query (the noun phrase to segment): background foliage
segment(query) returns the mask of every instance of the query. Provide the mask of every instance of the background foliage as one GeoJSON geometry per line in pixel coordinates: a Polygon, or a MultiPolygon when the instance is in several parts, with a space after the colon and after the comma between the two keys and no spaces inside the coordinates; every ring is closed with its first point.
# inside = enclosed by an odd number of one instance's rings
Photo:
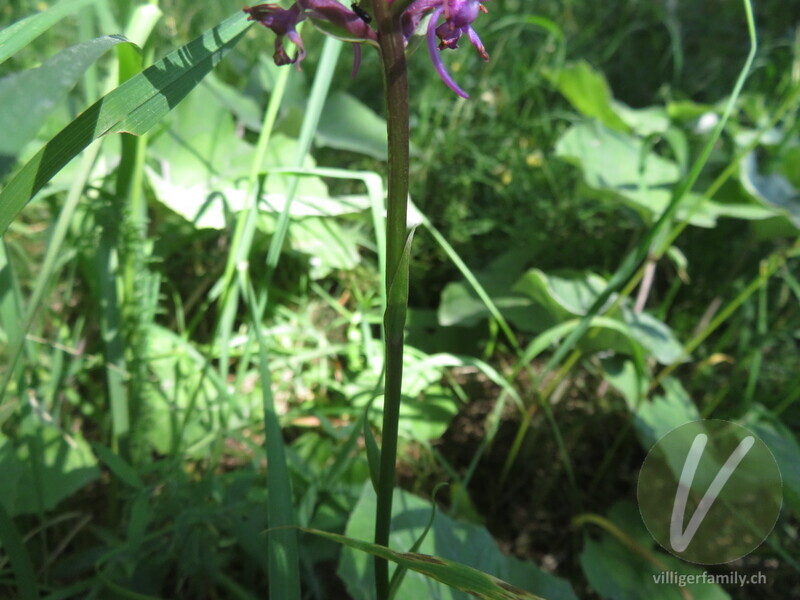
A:
{"type": "MultiPolygon", "coordinates": [[[[799,595],[798,520],[800,513],[800,324],[797,240],[800,223],[800,29],[790,3],[765,0],[754,6],[760,45],[752,71],[702,174],[667,230],[649,249],[651,257],[564,362],[542,379],[542,367],[651,227],[712,136],[749,50],[744,10],[735,2],[531,2],[493,0],[479,30],[492,59],[486,66],[466,47],[446,60],[473,100],[464,103],[443,87],[422,50],[412,54],[412,198],[419,223],[413,255],[400,473],[392,547],[407,551],[429,522],[434,486],[440,510],[420,551],[463,562],[547,598],[785,598],[799,595]],[[753,555],[710,572],[766,573],[765,586],[656,586],[650,576],[666,568],[692,574],[700,571],[656,549],[635,507],[636,476],[647,449],[672,427],[701,416],[734,420],[752,428],[770,445],[784,474],[784,509],[771,537],[753,555]]],[[[368,50],[357,79],[350,79],[350,49],[341,54],[309,27],[302,73],[272,65],[272,33],[252,26],[235,46],[213,41],[226,56],[205,79],[189,70],[172,97],[141,71],[222,21],[235,42],[237,4],[74,0],[49,8],[65,12],[0,65],[0,174],[3,190],[48,140],[121,81],[154,93],[145,136],[106,135],[58,173],[10,225],[0,248],[0,347],[3,387],[0,403],[0,595],[11,598],[263,598],[276,539],[263,532],[278,523],[281,499],[300,525],[369,540],[373,500],[364,435],[381,417],[381,175],[386,156],[379,58],[368,50]],[[285,449],[292,495],[266,488],[267,446],[285,449]],[[268,434],[272,407],[284,435],[268,434]],[[257,189],[258,211],[246,210],[257,189]],[[262,118],[273,101],[274,123],[262,118]]],[[[372,561],[323,537],[302,534],[299,555],[303,598],[370,598],[372,561]]],[[[411,571],[396,597],[463,598],[463,593],[411,571]]],[[[0,7],[3,27],[48,7],[28,0],[12,0],[0,7]]],[[[183,52],[164,62],[167,77],[199,63],[199,55],[183,52]]],[[[128,119],[111,129],[139,133],[128,119]]]]}

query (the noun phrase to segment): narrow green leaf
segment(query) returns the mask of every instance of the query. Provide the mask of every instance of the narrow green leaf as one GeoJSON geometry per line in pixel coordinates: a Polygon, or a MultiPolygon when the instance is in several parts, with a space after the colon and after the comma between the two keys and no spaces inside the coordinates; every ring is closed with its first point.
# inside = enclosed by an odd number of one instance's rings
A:
{"type": "MultiPolygon", "coordinates": [[[[19,279],[10,258],[9,251],[5,240],[0,240],[0,326],[6,337],[7,349],[17,348],[21,351],[25,342],[25,333],[23,327],[25,322],[23,304],[19,279]]],[[[7,377],[9,379],[19,376],[19,370],[14,361],[6,359],[7,377]]],[[[3,420],[0,416],[0,425],[3,420]]]]}
{"type": "MultiPolygon", "coordinates": [[[[435,520],[437,507],[436,500],[436,495],[439,489],[448,484],[445,482],[440,482],[434,488],[432,494],[430,516],[425,528],[408,551],[413,553],[418,551],[427,536],[433,525],[435,520]]],[[[390,600],[394,598],[402,583],[408,569],[402,566],[398,566],[391,578],[389,592],[389,596],[390,600]]]]}
{"type": "Polygon", "coordinates": [[[134,9],[129,21],[125,30],[125,37],[130,40],[138,46],[143,47],[149,38],[155,26],[163,14],[156,4],[152,3],[140,5],[134,9]]]}
{"type": "Polygon", "coordinates": [[[9,558],[19,594],[20,600],[37,600],[39,597],[34,569],[27,551],[17,528],[2,502],[0,502],[0,545],[9,558]]]}
{"type": "Polygon", "coordinates": [[[287,600],[300,600],[300,588],[299,556],[296,531],[291,528],[295,523],[292,489],[286,458],[286,454],[280,422],[271,389],[272,376],[267,351],[268,347],[261,328],[261,317],[262,311],[251,283],[247,281],[245,273],[240,271],[240,287],[244,291],[258,345],[265,428],[266,437],[265,442],[268,465],[267,478],[269,527],[277,529],[270,538],[268,565],[269,587],[269,597],[287,600]]]}
{"type": "Polygon", "coordinates": [[[513,348],[518,348],[518,342],[507,321],[482,284],[446,239],[423,213],[411,201],[410,206],[412,214],[418,215],[422,223],[441,247],[461,273],[496,321],[513,348]]]}
{"type": "Polygon", "coordinates": [[[48,114],[57,107],[60,102],[83,75],[87,68],[111,47],[127,41],[124,37],[115,35],[101,37],[67,48],[46,61],[38,68],[11,74],[0,80],[0,129],[4,134],[0,139],[0,176],[10,169],[23,147],[35,137],[48,114]]]}
{"type": "Polygon", "coordinates": [[[409,266],[412,242],[416,226],[408,232],[402,254],[396,270],[391,279],[388,290],[388,304],[385,317],[385,329],[388,343],[398,336],[402,336],[406,319],[406,314],[408,302],[409,284],[409,266]]]}
{"type": "Polygon", "coordinates": [[[117,477],[128,485],[136,489],[144,489],[144,483],[135,470],[123,459],[107,447],[97,442],[92,442],[91,446],[95,453],[117,477]]]}
{"type": "Polygon", "coordinates": [[[250,24],[243,12],[238,12],[219,25],[127,81],[94,104],[66,127],[41,149],[14,177],[0,194],[0,233],[4,234],[11,222],[25,205],[59,170],[97,138],[111,132],[126,132],[138,135],[145,133],[180,102],[205,76],[239,40],[250,24]]]}
{"type": "Polygon", "coordinates": [[[377,494],[380,469],[380,451],[371,429],[368,417],[374,398],[366,406],[364,414],[363,432],[371,482],[377,494]]]}
{"type": "Polygon", "coordinates": [[[499,31],[506,28],[530,25],[543,30],[550,34],[560,42],[564,40],[565,36],[563,31],[553,20],[537,15],[522,15],[514,14],[514,15],[502,18],[493,23],[490,29],[492,31],[499,31]]]}
{"type": "Polygon", "coordinates": [[[430,555],[414,553],[401,553],[382,546],[336,534],[314,529],[301,528],[301,530],[343,545],[390,561],[404,568],[414,571],[441,582],[455,589],[485,600],[543,600],[542,598],[481,571],[453,561],[430,555]]]}
{"type": "Polygon", "coordinates": [[[99,0],[63,0],[44,12],[25,17],[0,31],[0,64],[65,17],[76,12],[88,4],[94,4],[99,0]]]}

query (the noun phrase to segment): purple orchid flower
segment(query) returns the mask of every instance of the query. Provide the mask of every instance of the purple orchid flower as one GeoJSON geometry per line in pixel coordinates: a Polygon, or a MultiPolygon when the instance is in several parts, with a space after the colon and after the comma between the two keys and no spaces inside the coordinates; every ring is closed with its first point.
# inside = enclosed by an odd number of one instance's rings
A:
{"type": "MultiPolygon", "coordinates": [[[[488,61],[489,57],[478,35],[472,27],[472,24],[480,12],[486,12],[485,7],[480,3],[486,0],[442,0],[434,3],[437,7],[435,8],[428,24],[427,37],[429,52],[436,71],[447,86],[461,97],[469,99],[469,95],[457,85],[444,66],[439,52],[445,48],[457,49],[457,43],[462,34],[466,34],[470,41],[484,61],[488,61]],[[443,13],[446,22],[437,27],[438,20],[443,13]],[[437,48],[436,40],[437,36],[441,40],[437,48]]],[[[416,0],[417,2],[431,4],[431,0],[416,0]]],[[[411,4],[406,12],[410,11],[416,3],[411,4]]]]}
{"type": "Polygon", "coordinates": [[[270,29],[276,34],[274,60],[275,64],[281,66],[296,63],[298,67],[306,55],[302,39],[296,29],[296,25],[306,18],[298,4],[294,4],[288,9],[284,9],[276,4],[262,4],[251,7],[245,6],[242,10],[249,15],[248,20],[256,21],[270,29]],[[293,58],[289,57],[283,45],[283,37],[287,37],[298,49],[298,55],[293,58]]]}
{"type": "MultiPolygon", "coordinates": [[[[298,70],[303,59],[306,55],[302,39],[296,29],[297,25],[307,18],[327,32],[345,41],[358,42],[364,41],[376,43],[377,35],[357,13],[348,9],[336,0],[298,0],[287,10],[276,4],[262,4],[242,9],[249,15],[248,20],[256,21],[273,31],[276,35],[274,62],[278,65],[295,64],[298,70]],[[284,36],[297,46],[298,54],[293,58],[289,57],[283,45],[284,36]]],[[[355,57],[353,71],[354,78],[360,65],[361,51],[359,43],[354,43],[355,57]]]]}
{"type": "MultiPolygon", "coordinates": [[[[321,29],[353,44],[356,52],[353,75],[357,72],[360,61],[360,42],[376,43],[377,35],[363,15],[363,10],[355,11],[347,8],[336,0],[297,0],[289,9],[283,9],[276,4],[264,4],[244,8],[249,20],[257,21],[277,34],[274,58],[276,64],[281,65],[293,63],[298,67],[305,56],[305,49],[296,28],[297,24],[308,18],[321,29]],[[293,58],[289,57],[283,45],[284,36],[298,47],[298,55],[293,58]]],[[[458,86],[445,68],[440,55],[441,50],[458,48],[458,40],[465,34],[483,59],[488,61],[489,57],[472,24],[481,12],[487,12],[482,3],[487,0],[415,0],[404,11],[401,17],[402,30],[407,44],[425,16],[430,15],[427,33],[428,47],[435,69],[445,84],[461,97],[469,98],[468,94],[458,86]],[[443,15],[444,23],[437,25],[443,15]]]]}

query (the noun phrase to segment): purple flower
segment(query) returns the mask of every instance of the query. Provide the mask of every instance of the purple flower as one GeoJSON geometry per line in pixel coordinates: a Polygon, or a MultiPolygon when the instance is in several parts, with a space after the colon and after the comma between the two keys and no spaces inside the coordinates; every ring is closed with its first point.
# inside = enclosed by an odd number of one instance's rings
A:
{"type": "Polygon", "coordinates": [[[466,34],[473,45],[484,60],[488,61],[489,57],[478,35],[472,27],[472,23],[478,16],[479,12],[487,12],[481,3],[486,0],[418,0],[409,6],[406,13],[412,12],[409,17],[412,23],[416,18],[416,26],[424,13],[434,7],[428,26],[427,35],[428,48],[435,68],[440,77],[448,87],[460,96],[468,99],[469,95],[454,81],[444,66],[439,51],[446,49],[457,49],[457,44],[462,34],[466,34]],[[443,14],[445,20],[443,24],[437,27],[439,20],[443,14]],[[418,4],[418,15],[413,12],[418,4]],[[437,36],[440,42],[437,46],[437,36]]]}
{"type": "MultiPolygon", "coordinates": [[[[254,20],[269,28],[277,35],[274,58],[276,64],[281,65],[292,63],[299,65],[305,55],[303,43],[296,29],[296,25],[307,18],[320,29],[340,39],[354,43],[356,54],[353,75],[357,71],[360,58],[360,41],[377,45],[377,33],[369,26],[369,20],[335,0],[297,0],[289,9],[283,9],[276,4],[263,4],[252,7],[245,7],[249,20],[254,20]],[[298,55],[293,59],[288,56],[283,45],[284,36],[298,46],[298,55]]],[[[487,12],[482,3],[487,0],[415,0],[406,8],[401,17],[402,30],[407,44],[425,16],[430,15],[427,33],[428,47],[436,71],[447,86],[462,97],[469,98],[468,94],[458,86],[447,71],[439,53],[445,49],[457,49],[459,40],[464,33],[483,59],[488,61],[489,57],[472,24],[481,12],[487,12]],[[445,21],[438,25],[442,15],[445,21]]]]}
{"type": "Polygon", "coordinates": [[[374,41],[378,39],[375,32],[364,19],[351,9],[347,8],[336,0],[296,0],[296,4],[300,5],[307,13],[312,22],[326,32],[346,41],[374,41]]]}
{"type": "Polygon", "coordinates": [[[302,40],[296,29],[296,25],[306,18],[298,4],[294,4],[288,9],[282,9],[278,4],[261,4],[251,7],[245,6],[242,10],[249,15],[248,20],[255,21],[272,30],[276,35],[274,60],[275,64],[280,66],[295,63],[299,66],[306,54],[302,40]],[[298,47],[298,55],[293,58],[289,57],[283,45],[283,37],[287,37],[298,47]]]}

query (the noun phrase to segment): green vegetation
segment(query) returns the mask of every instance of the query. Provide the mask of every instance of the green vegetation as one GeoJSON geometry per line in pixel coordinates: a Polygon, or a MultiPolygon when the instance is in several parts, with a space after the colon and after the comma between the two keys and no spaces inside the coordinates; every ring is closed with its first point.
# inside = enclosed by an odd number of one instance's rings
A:
{"type": "Polygon", "coordinates": [[[800,598],[800,28],[790,2],[552,2],[492,0],[475,25],[492,59],[485,64],[468,44],[442,57],[470,100],[452,94],[430,66],[423,39],[410,44],[410,220],[414,223],[396,473],[389,549],[372,544],[378,499],[384,405],[384,310],[403,303],[402,290],[386,290],[386,113],[379,53],[366,46],[359,75],[351,79],[351,49],[302,23],[307,54],[301,70],[273,65],[274,33],[248,22],[238,3],[136,2],[129,0],[12,0],[0,7],[0,427],[0,598],[375,599],[374,555],[391,563],[393,598],[698,599],[800,598]],[[647,452],[669,430],[702,417],[735,421],[760,436],[771,450],[783,475],[784,506],[772,533],[753,553],[728,565],[692,565],[664,551],[648,533],[636,507],[637,475],[647,452]],[[764,583],[656,583],[663,573],[765,575],[764,583]]]}

